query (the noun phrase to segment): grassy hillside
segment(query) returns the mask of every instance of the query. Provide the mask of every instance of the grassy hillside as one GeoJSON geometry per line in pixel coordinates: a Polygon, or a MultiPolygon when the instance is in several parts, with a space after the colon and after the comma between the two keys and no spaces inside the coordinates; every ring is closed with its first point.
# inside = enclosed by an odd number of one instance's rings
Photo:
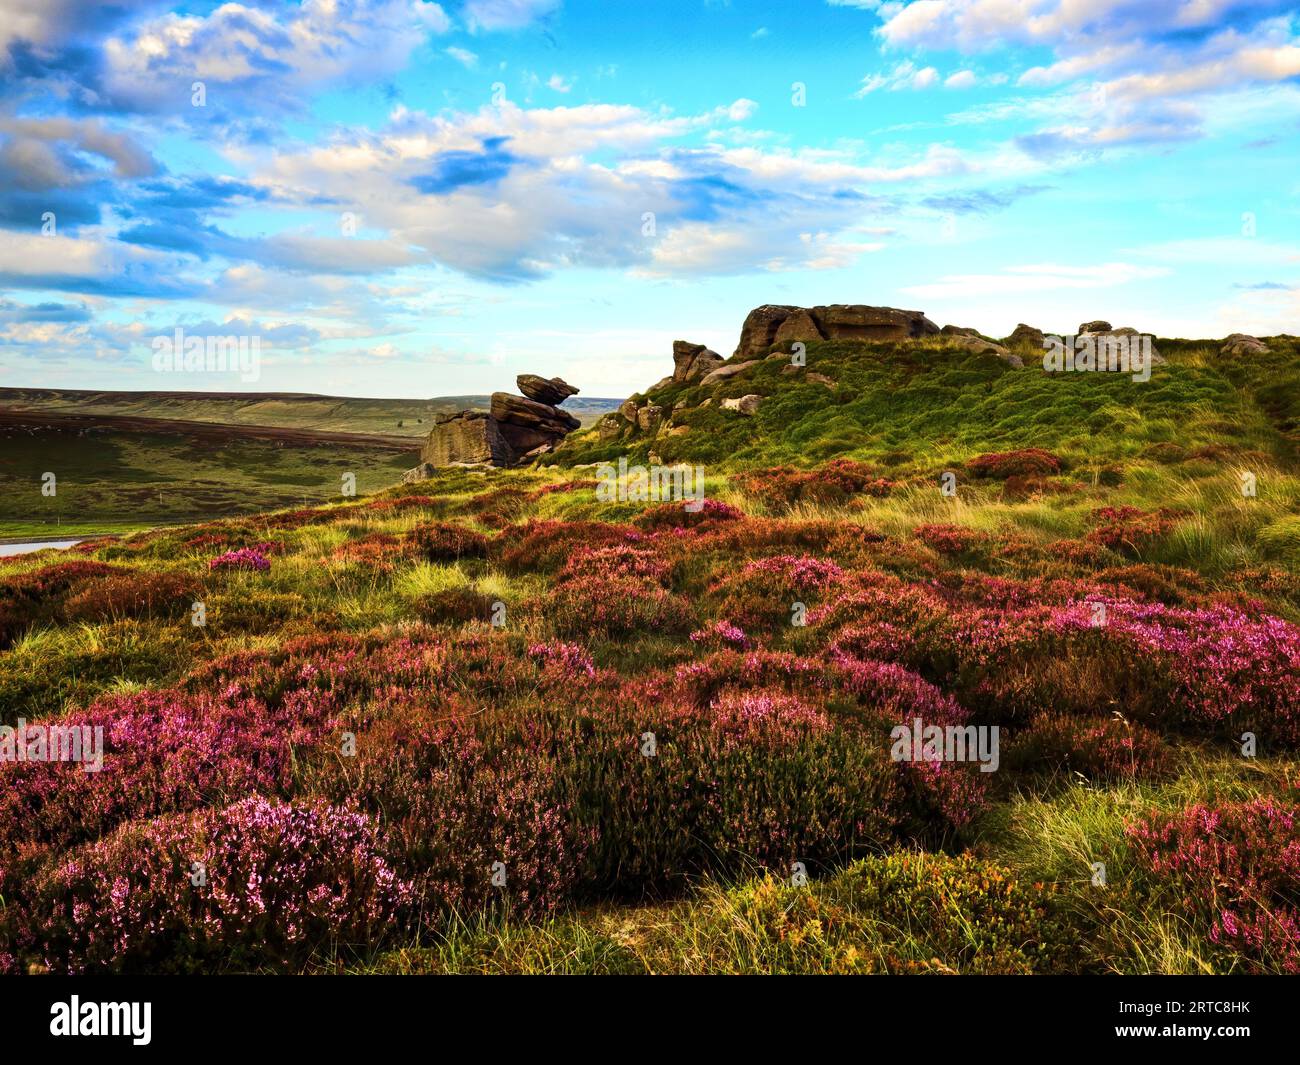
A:
{"type": "Polygon", "coordinates": [[[402,472],[418,462],[418,441],[290,432],[260,432],[194,423],[78,418],[50,414],[22,415],[0,411],[0,537],[45,536],[60,533],[106,533],[251,513],[284,505],[318,503],[339,498],[345,473],[354,473],[358,492],[372,492],[399,480],[402,472]],[[51,497],[41,491],[44,474],[54,473],[57,492],[51,497]]]}
{"type": "Polygon", "coordinates": [[[0,762],[0,968],[108,971],[1138,973],[1300,972],[1300,518],[1294,346],[1276,338],[1267,357],[1223,364],[1206,344],[1159,343],[1169,360],[1145,387],[1099,373],[1056,379],[934,346],[809,348],[809,366],[836,386],[792,384],[775,359],[712,395],[680,389],[682,433],[599,444],[594,432],[565,446],[564,463],[655,453],[706,464],[708,504],[696,514],[677,503],[602,502],[591,469],[455,470],[355,501],[219,520],[0,563],[0,703],[30,720],[104,725],[114,772],[0,762]],[[917,719],[999,735],[998,763],[896,760],[892,729],[917,719]],[[718,395],[764,394],[754,417],[716,411],[718,395]],[[208,872],[202,891],[190,881],[195,860],[208,872]],[[955,495],[939,490],[942,472],[956,473],[955,495]]]}
{"type": "MultiPolygon", "coordinates": [[[[467,409],[488,410],[489,395],[444,396],[423,400],[338,397],[293,393],[129,392],[58,389],[0,388],[0,409],[156,418],[343,432],[424,437],[437,416],[467,409]]],[[[586,424],[619,405],[619,399],[573,397],[564,406],[586,424]]]]}

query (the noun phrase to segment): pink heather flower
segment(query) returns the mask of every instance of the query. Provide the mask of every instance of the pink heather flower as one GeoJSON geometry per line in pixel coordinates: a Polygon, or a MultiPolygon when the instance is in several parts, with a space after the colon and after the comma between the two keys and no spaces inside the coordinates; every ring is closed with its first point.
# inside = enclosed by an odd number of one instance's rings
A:
{"type": "Polygon", "coordinates": [[[251,548],[243,548],[227,552],[209,561],[209,568],[213,570],[239,570],[268,571],[271,563],[261,551],[251,548]]]}
{"type": "Polygon", "coordinates": [[[703,629],[697,630],[690,634],[690,640],[697,643],[713,641],[741,649],[747,649],[751,646],[751,642],[743,630],[737,626],[725,620],[719,620],[703,629]]]}

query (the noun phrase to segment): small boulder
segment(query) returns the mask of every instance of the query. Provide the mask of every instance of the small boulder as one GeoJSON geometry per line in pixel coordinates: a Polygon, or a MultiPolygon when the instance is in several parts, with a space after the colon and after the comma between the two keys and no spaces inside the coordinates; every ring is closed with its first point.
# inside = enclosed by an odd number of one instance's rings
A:
{"type": "Polygon", "coordinates": [[[1103,320],[1095,320],[1093,321],[1081,323],[1077,331],[1078,335],[1102,333],[1110,333],[1112,330],[1111,324],[1103,320]]]}
{"type": "Polygon", "coordinates": [[[705,375],[724,363],[722,356],[703,345],[680,340],[673,342],[674,371],[671,377],[672,381],[689,381],[705,375]]]}
{"type": "Polygon", "coordinates": [[[618,413],[629,423],[635,424],[637,420],[638,396],[633,396],[625,400],[618,408],[618,413]]]}
{"type": "Polygon", "coordinates": [[[726,398],[721,401],[721,408],[725,410],[735,410],[743,415],[750,416],[756,413],[759,408],[762,397],[756,394],[749,394],[742,397],[734,398],[726,398]]]}
{"type": "Polygon", "coordinates": [[[427,480],[433,476],[436,468],[430,462],[423,462],[410,470],[406,471],[403,475],[402,482],[406,484],[417,483],[427,480]]]}
{"type": "Polygon", "coordinates": [[[1235,333],[1225,338],[1219,353],[1225,356],[1243,356],[1263,354],[1268,352],[1269,348],[1263,341],[1256,337],[1240,333],[1235,333]]]}
{"type": "Polygon", "coordinates": [[[715,384],[728,379],[742,372],[750,367],[758,364],[759,360],[749,360],[723,366],[709,373],[701,380],[700,385],[707,385],[715,384]]]}
{"type": "Polygon", "coordinates": [[[664,413],[662,406],[649,404],[637,410],[637,425],[643,432],[651,434],[657,432],[664,413]]]}
{"type": "Polygon", "coordinates": [[[976,337],[980,336],[979,331],[972,328],[949,325],[945,325],[940,331],[941,335],[952,336],[963,336],[976,337]]]}

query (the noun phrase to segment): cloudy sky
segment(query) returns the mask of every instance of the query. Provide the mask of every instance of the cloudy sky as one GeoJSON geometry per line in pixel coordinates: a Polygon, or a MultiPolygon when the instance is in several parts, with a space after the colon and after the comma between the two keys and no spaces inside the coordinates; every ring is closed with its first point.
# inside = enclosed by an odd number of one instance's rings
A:
{"type": "Polygon", "coordinates": [[[213,4],[0,0],[0,386],[285,390],[412,397],[509,389],[517,372],[561,374],[591,396],[622,396],[663,376],[674,337],[732,352],[745,311],[759,303],[876,303],[924,310],[931,318],[1004,336],[1019,322],[1061,329],[1098,316],[1169,337],[1300,331],[1300,15],[1293,0],[618,0],[318,0],[213,4]],[[189,335],[259,336],[261,379],[155,373],[151,342],[182,327],[189,335]]]}

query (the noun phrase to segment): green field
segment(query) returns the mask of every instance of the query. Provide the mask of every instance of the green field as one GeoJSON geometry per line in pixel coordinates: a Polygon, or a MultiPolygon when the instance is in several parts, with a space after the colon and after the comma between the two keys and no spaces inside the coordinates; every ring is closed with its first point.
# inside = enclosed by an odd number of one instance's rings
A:
{"type": "MultiPolygon", "coordinates": [[[[127,392],[24,388],[0,388],[0,408],[84,415],[103,415],[157,418],[330,431],[424,437],[436,417],[460,410],[488,410],[489,395],[444,396],[425,399],[397,399],[336,397],[302,393],[249,393],[127,392]]],[[[565,408],[587,425],[619,404],[620,400],[578,397],[566,401],[565,408]]]]}

